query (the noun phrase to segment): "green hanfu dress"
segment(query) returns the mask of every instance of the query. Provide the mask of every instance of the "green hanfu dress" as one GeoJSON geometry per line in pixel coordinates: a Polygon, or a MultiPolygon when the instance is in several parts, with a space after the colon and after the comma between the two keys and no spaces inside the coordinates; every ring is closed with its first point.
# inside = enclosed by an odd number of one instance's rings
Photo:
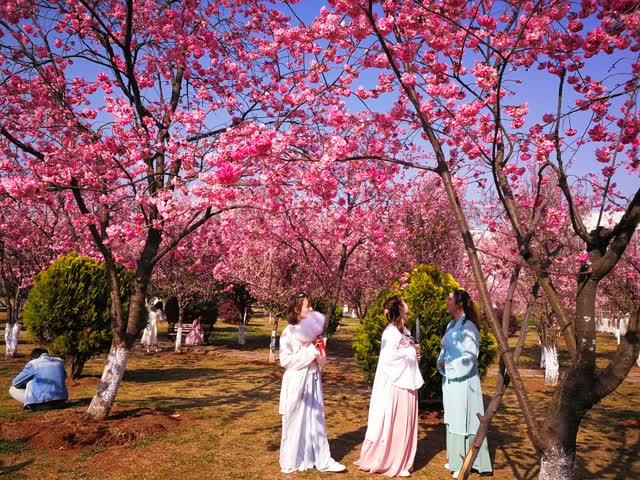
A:
{"type": "MultiPolygon", "coordinates": [[[[449,323],[442,342],[442,346],[438,361],[438,369],[443,377],[442,386],[443,391],[444,419],[446,430],[447,457],[449,469],[453,472],[459,471],[480,424],[476,413],[484,414],[484,408],[480,378],[478,368],[479,341],[480,339],[478,330],[474,323],[465,319],[464,314],[462,317],[449,323]],[[443,359],[445,363],[444,369],[440,366],[443,359]]],[[[492,467],[486,438],[472,467],[480,473],[491,472],[492,467]]]]}

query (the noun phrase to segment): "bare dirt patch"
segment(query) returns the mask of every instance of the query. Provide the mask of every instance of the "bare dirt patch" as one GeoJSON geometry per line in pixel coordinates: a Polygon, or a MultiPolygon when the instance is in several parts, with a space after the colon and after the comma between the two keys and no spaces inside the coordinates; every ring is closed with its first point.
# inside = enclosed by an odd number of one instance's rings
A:
{"type": "Polygon", "coordinates": [[[53,411],[24,420],[4,422],[0,423],[0,437],[4,439],[24,441],[36,448],[63,450],[73,450],[89,447],[107,447],[127,445],[133,442],[156,437],[173,431],[184,421],[183,417],[172,413],[146,408],[141,409],[115,410],[109,419],[103,422],[85,422],[83,411],[67,410],[53,411]]]}

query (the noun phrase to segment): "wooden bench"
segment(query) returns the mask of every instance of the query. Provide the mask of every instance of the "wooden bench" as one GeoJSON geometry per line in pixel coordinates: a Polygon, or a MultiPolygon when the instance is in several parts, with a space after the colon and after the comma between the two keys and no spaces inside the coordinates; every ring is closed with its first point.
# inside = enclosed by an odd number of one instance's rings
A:
{"type": "MultiPolygon", "coordinates": [[[[212,323],[204,323],[200,322],[203,330],[204,344],[209,344],[209,338],[213,330],[214,324],[212,323]]],[[[193,329],[193,323],[183,323],[181,333],[182,345],[184,345],[184,341],[186,337],[193,329]]],[[[178,330],[179,324],[175,323],[168,333],[169,339],[175,342],[178,330]]]]}

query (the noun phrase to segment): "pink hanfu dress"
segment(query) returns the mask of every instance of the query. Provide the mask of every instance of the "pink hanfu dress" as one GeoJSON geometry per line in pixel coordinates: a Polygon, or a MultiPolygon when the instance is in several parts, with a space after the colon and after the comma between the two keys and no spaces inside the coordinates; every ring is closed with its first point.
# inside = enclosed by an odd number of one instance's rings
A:
{"type": "Polygon", "coordinates": [[[418,403],[417,390],[425,383],[419,370],[414,344],[406,327],[401,332],[395,325],[389,324],[383,333],[380,354],[372,391],[367,430],[359,459],[354,463],[357,467],[370,473],[379,473],[392,477],[397,476],[402,472],[410,472],[413,468],[417,448],[418,430],[418,403]]]}

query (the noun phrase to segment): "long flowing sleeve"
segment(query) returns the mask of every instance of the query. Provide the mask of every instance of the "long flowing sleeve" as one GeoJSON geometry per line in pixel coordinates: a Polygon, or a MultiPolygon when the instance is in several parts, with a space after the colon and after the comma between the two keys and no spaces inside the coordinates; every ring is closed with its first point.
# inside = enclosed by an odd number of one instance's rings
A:
{"type": "Polygon", "coordinates": [[[438,359],[437,360],[437,368],[439,372],[442,376],[443,376],[447,375],[444,369],[441,365],[442,363],[445,359],[445,352],[444,343],[443,341],[438,359]]]}
{"type": "Polygon", "coordinates": [[[287,369],[291,369],[298,370],[306,367],[316,360],[316,359],[320,354],[316,347],[312,344],[303,344],[299,350],[294,351],[291,338],[288,331],[284,331],[281,336],[280,341],[280,353],[279,357],[281,366],[287,369]]]}
{"type": "Polygon", "coordinates": [[[391,325],[386,327],[381,340],[381,349],[372,391],[368,419],[368,425],[365,438],[373,442],[378,440],[383,427],[383,422],[386,408],[388,404],[393,387],[409,390],[417,390],[425,384],[419,369],[416,350],[413,345],[402,342],[402,334],[396,327],[391,325]]]}
{"type": "Polygon", "coordinates": [[[446,340],[446,336],[449,331],[451,327],[451,322],[449,322],[446,327],[444,335],[441,342],[441,348],[439,356],[437,362],[437,368],[439,372],[442,376],[446,376],[445,369],[441,366],[442,362],[446,360],[446,351],[445,346],[446,340]]]}
{"type": "Polygon", "coordinates": [[[394,327],[387,327],[384,332],[381,341],[381,349],[378,366],[382,373],[390,379],[392,384],[401,388],[414,389],[420,388],[424,383],[418,367],[416,348],[410,344],[404,345],[402,341],[402,335],[398,329],[394,327]]]}
{"type": "Polygon", "coordinates": [[[476,366],[479,352],[479,333],[475,325],[471,321],[466,321],[460,331],[460,335],[464,336],[457,341],[458,351],[455,357],[449,360],[445,365],[446,375],[449,380],[461,379],[470,375],[476,366]]]}

